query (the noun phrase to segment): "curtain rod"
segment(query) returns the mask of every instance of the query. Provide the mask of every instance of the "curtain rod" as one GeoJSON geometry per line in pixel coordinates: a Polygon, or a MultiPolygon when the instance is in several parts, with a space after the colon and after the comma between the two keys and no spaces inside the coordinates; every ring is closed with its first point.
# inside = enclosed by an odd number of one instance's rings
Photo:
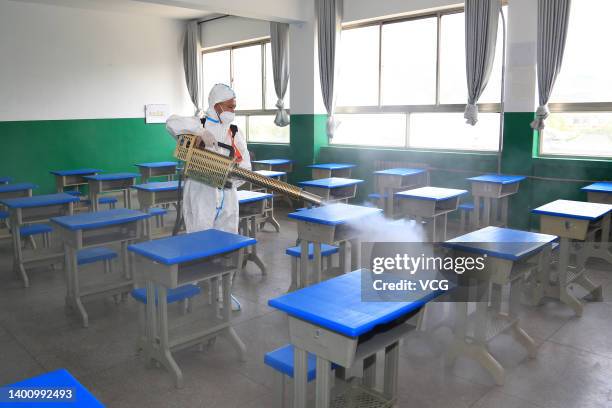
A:
{"type": "Polygon", "coordinates": [[[203,23],[212,21],[224,18],[229,16],[231,15],[222,15],[220,16],[214,17],[206,20],[198,21],[198,25],[203,24],[203,23]]]}

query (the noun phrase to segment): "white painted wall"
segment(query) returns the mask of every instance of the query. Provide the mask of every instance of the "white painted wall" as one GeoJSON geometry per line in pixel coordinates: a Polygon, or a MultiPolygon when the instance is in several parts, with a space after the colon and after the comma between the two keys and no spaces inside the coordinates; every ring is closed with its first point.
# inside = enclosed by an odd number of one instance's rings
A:
{"type": "Polygon", "coordinates": [[[270,36],[269,23],[268,21],[231,16],[221,18],[205,22],[200,24],[202,47],[208,48],[237,43],[270,36]]]}
{"type": "Polygon", "coordinates": [[[182,39],[185,23],[176,20],[115,13],[0,0],[0,92],[2,99],[0,106],[0,121],[57,119],[122,118],[144,117],[144,104],[168,103],[172,112],[190,113],[192,109],[187,95],[182,64],[182,39]]]}
{"type": "Polygon", "coordinates": [[[537,45],[537,2],[532,0],[509,0],[507,17],[508,21],[506,69],[505,96],[505,111],[510,112],[535,112],[536,106],[537,79],[536,70],[537,63],[536,59],[537,45]]]}
{"type": "Polygon", "coordinates": [[[343,22],[352,22],[375,19],[391,16],[406,14],[413,12],[418,12],[452,6],[458,6],[463,4],[463,1],[453,0],[380,0],[376,1],[368,0],[344,0],[344,15],[343,22]]]}

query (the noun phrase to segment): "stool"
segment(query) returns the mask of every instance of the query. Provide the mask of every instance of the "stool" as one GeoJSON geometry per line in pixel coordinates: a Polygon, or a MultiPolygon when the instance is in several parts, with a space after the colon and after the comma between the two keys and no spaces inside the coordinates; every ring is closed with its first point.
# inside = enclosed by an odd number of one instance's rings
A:
{"type": "MultiPolygon", "coordinates": [[[[291,262],[291,284],[288,290],[290,292],[302,287],[302,283],[305,281],[304,277],[306,277],[309,271],[300,271],[299,266],[300,262],[297,261],[301,258],[301,246],[290,247],[286,249],[286,254],[292,257],[291,262]],[[303,275],[298,280],[298,274],[303,275]]],[[[325,269],[329,269],[331,265],[331,256],[339,251],[339,248],[335,246],[325,244],[321,244],[321,258],[326,260],[325,269]]],[[[314,247],[313,243],[309,243],[308,250],[308,259],[311,260],[314,258],[314,247]]]]}
{"type": "Polygon", "coordinates": [[[164,215],[166,215],[168,211],[166,209],[162,208],[155,207],[149,209],[149,214],[155,217],[156,221],[156,227],[161,229],[164,225],[164,215]]]}
{"type": "MultiPolygon", "coordinates": [[[[275,370],[274,377],[277,389],[276,392],[276,402],[275,406],[278,408],[285,407],[286,393],[285,378],[294,378],[294,346],[289,344],[265,354],[264,359],[264,363],[275,370]]],[[[308,369],[307,378],[309,382],[316,378],[316,357],[313,353],[308,353],[307,358],[307,365],[308,369]]],[[[332,364],[332,370],[336,367],[332,364]]]]}
{"type": "Polygon", "coordinates": [[[33,236],[42,234],[43,238],[43,248],[49,248],[50,244],[50,233],[54,230],[51,226],[44,224],[31,224],[29,225],[25,225],[20,227],[20,235],[22,239],[29,239],[33,249],[36,249],[36,245],[33,236]]]}
{"type": "Polygon", "coordinates": [[[6,228],[8,228],[8,223],[9,213],[6,211],[1,211],[0,209],[0,223],[6,228]]]}
{"type": "Polygon", "coordinates": [[[77,265],[79,266],[93,263],[101,261],[105,262],[104,263],[104,273],[110,273],[112,269],[111,261],[119,256],[114,250],[104,247],[92,247],[88,248],[82,249],[77,252],[77,265]]]}
{"type": "MultiPolygon", "coordinates": [[[[176,288],[167,290],[167,303],[170,304],[178,302],[183,302],[182,313],[191,312],[191,304],[188,300],[201,293],[201,289],[199,286],[192,284],[187,284],[176,288]]],[[[146,288],[136,288],[131,291],[131,295],[134,299],[142,304],[142,306],[139,311],[139,335],[137,347],[137,351],[143,350],[146,343],[147,324],[146,313],[147,295],[146,288]]],[[[152,327],[151,332],[156,333],[156,328],[152,327]]],[[[157,291],[156,293],[156,306],[157,304],[157,291]]]]}
{"type": "Polygon", "coordinates": [[[367,195],[368,201],[369,202],[370,202],[376,206],[378,208],[384,209],[384,198],[386,198],[386,194],[375,193],[371,193],[367,195]]]}
{"type": "MultiPolygon", "coordinates": [[[[107,204],[109,205],[109,209],[113,209],[116,207],[116,203],[118,202],[117,198],[113,197],[101,197],[97,200],[99,204],[107,204]]],[[[85,206],[90,206],[91,202],[90,199],[85,199],[80,202],[85,206]]]]}
{"type": "MultiPolygon", "coordinates": [[[[464,203],[457,206],[460,213],[460,231],[463,233],[467,232],[467,226],[470,225],[470,226],[474,225],[473,221],[474,213],[474,203],[464,203]],[[467,220],[467,225],[466,223],[467,220]]],[[[481,210],[483,207],[481,203],[481,210]]]]}

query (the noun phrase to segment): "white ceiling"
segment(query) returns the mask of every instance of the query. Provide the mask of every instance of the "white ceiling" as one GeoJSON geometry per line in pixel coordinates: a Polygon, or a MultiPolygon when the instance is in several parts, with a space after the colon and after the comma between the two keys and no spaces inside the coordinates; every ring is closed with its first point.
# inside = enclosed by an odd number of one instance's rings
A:
{"type": "Polygon", "coordinates": [[[188,19],[211,18],[219,15],[217,13],[196,9],[169,5],[136,0],[12,0],[12,1],[36,3],[95,10],[113,12],[146,15],[177,19],[188,19]]]}

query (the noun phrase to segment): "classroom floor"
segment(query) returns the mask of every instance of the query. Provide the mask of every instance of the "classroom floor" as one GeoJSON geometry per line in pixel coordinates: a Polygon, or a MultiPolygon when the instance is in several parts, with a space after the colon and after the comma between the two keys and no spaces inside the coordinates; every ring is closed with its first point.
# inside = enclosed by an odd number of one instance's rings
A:
{"type": "MultiPolygon", "coordinates": [[[[57,368],[66,368],[107,407],[189,407],[242,408],[271,407],[273,403],[271,371],[262,363],[264,353],[288,343],[288,330],[285,316],[267,306],[267,299],[285,293],[290,281],[290,263],[283,251],[296,240],[296,226],[279,211],[278,217],[282,226],[281,233],[263,231],[258,235],[260,255],[268,267],[268,275],[263,277],[253,263],[236,279],[234,292],[242,304],[242,311],[234,313],[234,326],[247,347],[248,361],[240,362],[227,342],[220,338],[212,350],[200,352],[194,349],[183,350],[175,355],[185,377],[184,389],[175,389],[170,375],[160,368],[146,369],[135,353],[139,305],[131,299],[116,306],[112,299],[87,302],[86,307],[90,313],[90,327],[84,330],[76,316],[65,314],[64,303],[65,288],[62,271],[45,268],[30,271],[31,287],[24,290],[11,270],[12,257],[8,240],[0,243],[0,384],[6,384],[57,368]]],[[[506,385],[496,386],[486,372],[470,360],[460,358],[454,368],[445,368],[443,354],[451,339],[450,329],[441,328],[432,334],[412,333],[404,340],[401,359],[398,407],[427,408],[431,407],[560,408],[612,407],[612,266],[604,263],[590,263],[593,280],[603,283],[605,302],[586,304],[583,318],[575,318],[569,308],[552,301],[538,308],[522,307],[522,326],[540,344],[537,359],[529,361],[524,350],[507,335],[500,336],[491,343],[491,351],[507,369],[506,385]]],[[[93,276],[102,273],[101,265],[95,265],[82,272],[93,276]]]]}

